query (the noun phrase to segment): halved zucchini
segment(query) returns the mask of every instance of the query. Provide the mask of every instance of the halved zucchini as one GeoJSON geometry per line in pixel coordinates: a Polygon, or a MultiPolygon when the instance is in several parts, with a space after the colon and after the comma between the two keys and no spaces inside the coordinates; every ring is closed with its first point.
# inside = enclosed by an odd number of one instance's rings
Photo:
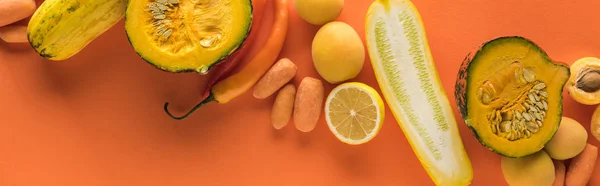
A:
{"type": "Polygon", "coordinates": [[[464,148],[454,115],[451,106],[436,69],[428,43],[424,26],[419,13],[415,6],[408,0],[376,0],[370,7],[366,16],[365,29],[367,47],[376,78],[389,107],[421,163],[436,185],[468,185],[472,180],[473,172],[470,160],[464,148]]]}

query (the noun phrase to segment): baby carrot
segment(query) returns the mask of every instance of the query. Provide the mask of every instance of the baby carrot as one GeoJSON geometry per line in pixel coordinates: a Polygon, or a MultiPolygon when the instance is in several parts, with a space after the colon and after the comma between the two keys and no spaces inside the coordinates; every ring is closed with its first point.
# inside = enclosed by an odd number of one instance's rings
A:
{"type": "Polygon", "coordinates": [[[26,30],[27,30],[27,26],[21,25],[7,25],[9,26],[0,27],[0,39],[3,40],[8,43],[24,43],[28,42],[26,30]]]}
{"type": "Polygon", "coordinates": [[[555,179],[553,185],[554,186],[563,186],[565,185],[565,181],[566,167],[563,160],[554,160],[553,163],[554,163],[555,171],[555,179]]]}
{"type": "Polygon", "coordinates": [[[296,87],[292,84],[288,84],[281,88],[278,92],[272,107],[271,116],[271,123],[275,129],[280,129],[287,125],[292,117],[296,92],[296,87]]]}
{"type": "Polygon", "coordinates": [[[271,67],[262,77],[255,85],[254,88],[253,96],[258,99],[264,99],[270,96],[286,84],[296,75],[297,69],[296,65],[290,60],[286,58],[282,58],[271,67]]]}
{"type": "Polygon", "coordinates": [[[287,33],[289,21],[289,0],[275,0],[275,19],[273,25],[274,25],[267,41],[261,49],[239,72],[228,77],[216,83],[211,89],[209,96],[198,104],[187,113],[180,117],[173,116],[168,110],[168,103],[165,103],[164,108],[165,112],[172,118],[178,120],[185,119],[192,113],[203,105],[213,101],[221,103],[226,103],[250,89],[266,72],[275,62],[284,44],[287,33]]]}
{"type": "Polygon", "coordinates": [[[35,12],[36,8],[36,4],[34,0],[0,0],[0,27],[8,25],[16,22],[26,18],[30,16],[35,12]]]}
{"type": "Polygon", "coordinates": [[[595,168],[598,154],[598,149],[595,145],[587,144],[583,151],[578,155],[572,158],[566,174],[566,186],[586,186],[595,168]]]}

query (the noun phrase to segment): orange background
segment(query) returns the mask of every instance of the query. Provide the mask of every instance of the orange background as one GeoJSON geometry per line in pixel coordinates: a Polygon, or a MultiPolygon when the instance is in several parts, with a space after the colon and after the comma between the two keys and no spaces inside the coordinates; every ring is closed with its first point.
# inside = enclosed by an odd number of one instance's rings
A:
{"type": "MultiPolygon", "coordinates": [[[[0,102],[2,106],[0,129],[0,186],[142,185],[349,185],[433,185],[414,154],[396,122],[387,108],[385,123],[379,135],[369,143],[358,146],[344,145],[331,134],[322,116],[314,132],[306,133],[297,132],[292,124],[279,131],[274,130],[268,120],[273,98],[258,100],[252,97],[250,91],[227,104],[209,104],[186,120],[176,121],[166,117],[162,107],[167,100],[179,114],[191,108],[198,100],[205,78],[195,74],[173,74],[160,71],[142,61],[131,48],[126,38],[122,21],[71,59],[61,62],[53,62],[42,59],[25,44],[20,45],[0,43],[0,102]]],[[[600,28],[598,10],[600,1],[518,0],[493,1],[451,0],[413,0],[423,18],[436,64],[454,110],[465,146],[473,165],[474,173],[473,185],[506,185],[499,168],[500,157],[481,146],[466,128],[457,111],[452,93],[459,64],[468,52],[485,41],[502,35],[519,35],[529,38],[545,49],[552,58],[570,64],[582,56],[600,56],[600,28]]],[[[297,85],[303,76],[318,77],[310,59],[310,42],[318,28],[302,21],[291,6],[289,35],[280,57],[288,57],[299,66],[299,75],[292,81],[297,85]]],[[[348,0],[339,19],[350,24],[364,38],[364,16],[371,0],[348,0]]],[[[573,101],[565,92],[564,114],[581,122],[587,129],[594,106],[584,106],[573,101]]],[[[379,90],[368,59],[361,74],[354,81],[363,81],[379,90]]],[[[263,40],[270,30],[272,5],[268,3],[265,21],[261,31],[263,40]]],[[[594,176],[589,185],[600,185],[600,177],[594,176]]],[[[590,134],[589,142],[600,145],[590,134]]],[[[600,166],[596,165],[595,175],[600,174],[600,166]]],[[[327,92],[332,89],[333,85],[326,85],[327,92]]]]}

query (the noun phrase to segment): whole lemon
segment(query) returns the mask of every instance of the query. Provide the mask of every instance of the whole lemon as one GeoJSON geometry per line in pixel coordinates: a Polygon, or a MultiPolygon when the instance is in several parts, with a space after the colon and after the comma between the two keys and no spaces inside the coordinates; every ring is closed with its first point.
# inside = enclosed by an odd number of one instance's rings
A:
{"type": "Polygon", "coordinates": [[[297,12],[300,17],[307,22],[314,25],[322,25],[335,20],[340,14],[344,5],[344,0],[294,0],[294,5],[297,12]]]}
{"type": "Polygon", "coordinates": [[[332,84],[336,84],[356,77],[362,69],[365,58],[365,54],[363,42],[355,30],[349,25],[343,22],[335,21],[326,24],[319,29],[314,38],[312,44],[312,55],[313,63],[317,71],[322,78],[332,84]]]}

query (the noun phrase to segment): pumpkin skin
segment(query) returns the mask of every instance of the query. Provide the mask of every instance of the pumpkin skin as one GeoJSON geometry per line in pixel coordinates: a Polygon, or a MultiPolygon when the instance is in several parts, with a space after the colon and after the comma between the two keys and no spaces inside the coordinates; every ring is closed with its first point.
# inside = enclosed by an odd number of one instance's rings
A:
{"type": "Polygon", "coordinates": [[[517,158],[535,153],[543,149],[545,145],[555,134],[561,121],[562,109],[563,89],[570,75],[569,66],[563,63],[554,61],[537,45],[528,39],[517,36],[504,36],[486,42],[465,58],[461,65],[455,85],[455,100],[458,105],[458,109],[463,119],[475,138],[484,146],[490,150],[505,157],[517,158]],[[538,120],[536,115],[543,115],[538,120]],[[510,126],[510,128],[501,128],[504,126],[510,126]],[[530,123],[537,124],[537,128],[530,123]],[[530,110],[531,106],[536,108],[530,110]],[[523,113],[527,113],[527,118],[523,113]],[[525,126],[525,131],[521,126],[525,126]]]}
{"type": "Polygon", "coordinates": [[[251,0],[206,0],[198,3],[188,0],[129,0],[125,16],[125,28],[128,39],[135,52],[144,60],[150,64],[164,71],[176,73],[185,72],[196,72],[202,74],[207,74],[213,66],[222,62],[235,54],[241,47],[250,33],[253,17],[253,9],[251,0]]]}

